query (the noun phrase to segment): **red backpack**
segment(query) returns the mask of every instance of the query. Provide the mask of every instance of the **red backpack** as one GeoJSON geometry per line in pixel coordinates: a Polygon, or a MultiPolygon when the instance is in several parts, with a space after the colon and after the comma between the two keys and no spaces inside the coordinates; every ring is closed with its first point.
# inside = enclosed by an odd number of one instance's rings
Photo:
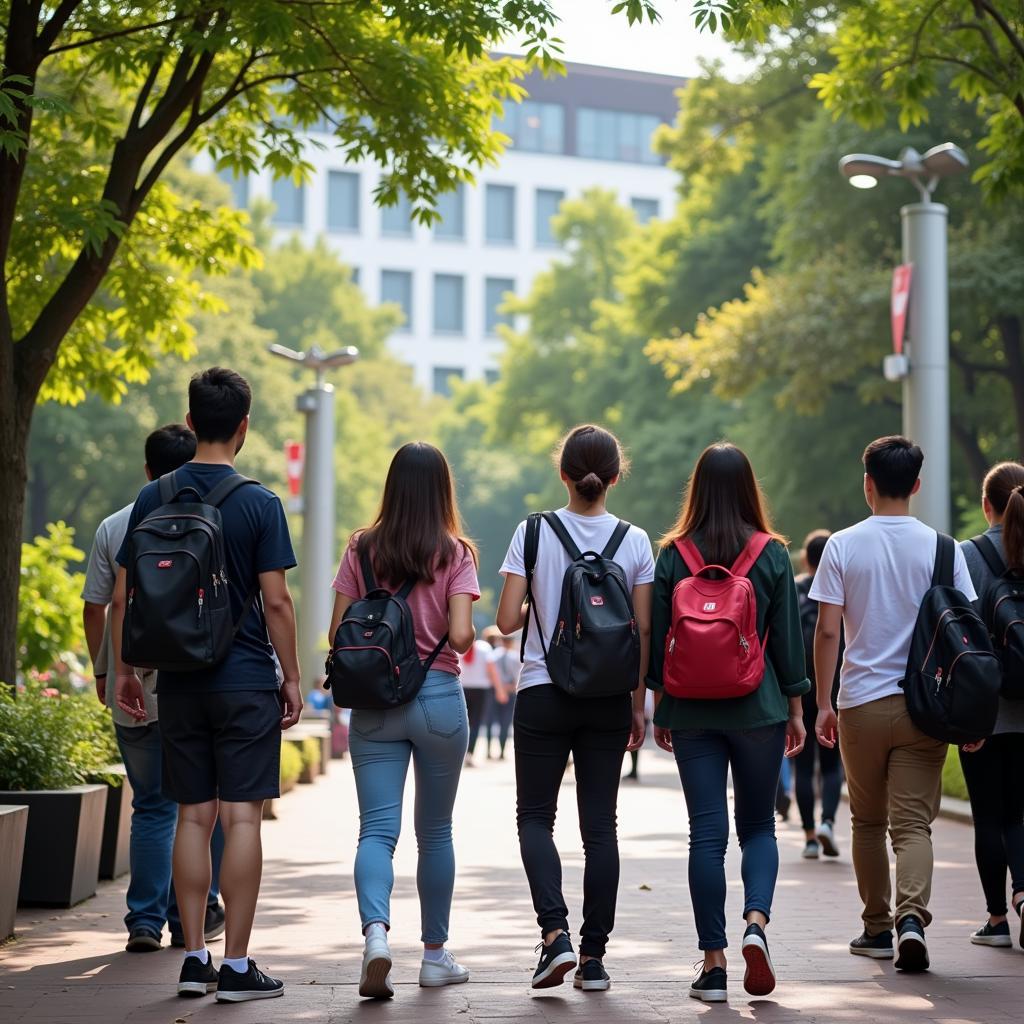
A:
{"type": "Polygon", "coordinates": [[[692,699],[722,699],[746,696],[761,685],[765,670],[763,645],[757,631],[756,595],[748,574],[771,538],[767,533],[755,532],[730,569],[706,565],[693,540],[676,541],[676,547],[692,575],[679,581],[673,590],[671,626],[666,641],[663,675],[664,691],[674,697],[692,699]],[[719,578],[707,578],[712,569],[723,575],[719,578]]]}

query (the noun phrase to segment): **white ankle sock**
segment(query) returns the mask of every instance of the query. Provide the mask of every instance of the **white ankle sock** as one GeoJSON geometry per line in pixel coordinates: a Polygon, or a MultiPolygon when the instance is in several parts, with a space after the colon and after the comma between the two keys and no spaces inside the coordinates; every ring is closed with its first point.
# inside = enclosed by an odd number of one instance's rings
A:
{"type": "Polygon", "coordinates": [[[444,947],[433,949],[424,947],[423,957],[424,961],[440,963],[444,961],[445,953],[444,947]]]}
{"type": "Polygon", "coordinates": [[[249,966],[249,958],[246,956],[239,958],[222,958],[222,966],[228,966],[237,973],[244,974],[248,972],[249,966]]]}
{"type": "Polygon", "coordinates": [[[374,922],[367,926],[364,934],[366,939],[373,937],[381,938],[387,941],[387,930],[383,923],[379,922],[374,922]]]}
{"type": "Polygon", "coordinates": [[[205,964],[209,962],[210,956],[208,949],[205,946],[198,951],[186,951],[184,955],[185,958],[192,957],[196,958],[205,964]]]}

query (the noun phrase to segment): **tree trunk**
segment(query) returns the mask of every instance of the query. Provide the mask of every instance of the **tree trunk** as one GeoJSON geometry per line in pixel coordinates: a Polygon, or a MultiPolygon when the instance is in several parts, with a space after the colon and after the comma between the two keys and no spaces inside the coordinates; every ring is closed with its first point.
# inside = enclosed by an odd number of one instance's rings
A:
{"type": "Polygon", "coordinates": [[[1014,449],[1019,453],[1024,442],[1024,339],[1022,339],[1022,327],[1020,318],[1015,316],[1001,316],[997,321],[1009,370],[1008,377],[1013,395],[1015,419],[1017,428],[1017,444],[1014,449]]]}
{"type": "Polygon", "coordinates": [[[16,644],[21,551],[27,472],[28,423],[18,423],[19,403],[11,402],[6,412],[0,415],[0,684],[14,685],[17,661],[16,644]]]}
{"type": "Polygon", "coordinates": [[[29,465],[30,473],[28,508],[28,525],[27,536],[30,540],[41,535],[45,535],[47,523],[52,521],[50,513],[50,501],[51,485],[46,473],[44,466],[39,460],[29,465]]]}

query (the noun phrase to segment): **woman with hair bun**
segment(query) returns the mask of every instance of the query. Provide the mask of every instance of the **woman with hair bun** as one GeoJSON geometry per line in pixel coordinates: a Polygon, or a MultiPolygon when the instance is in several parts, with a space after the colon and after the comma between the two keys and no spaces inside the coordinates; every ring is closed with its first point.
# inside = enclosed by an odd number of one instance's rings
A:
{"type": "MultiPolygon", "coordinates": [[[[1007,868],[1010,873],[1012,910],[1019,919],[1024,898],[1024,716],[1024,702],[1000,698],[1000,709],[993,735],[981,744],[970,744],[960,750],[960,759],[968,790],[975,827],[975,857],[989,916],[987,922],[970,936],[972,944],[1007,947],[1013,943],[1007,917],[1007,868]]],[[[998,579],[982,549],[987,547],[1009,570],[1024,574],[1024,466],[1016,462],[1004,462],[991,468],[982,485],[982,509],[990,528],[981,537],[963,542],[961,547],[981,605],[986,590],[998,579]]],[[[1020,942],[1024,949],[1024,920],[1020,925],[1020,942]]]]}
{"type": "Polygon", "coordinates": [[[607,493],[627,470],[626,460],[616,436],[590,424],[571,430],[558,448],[557,467],[569,495],[566,507],[519,524],[501,569],[505,582],[496,617],[504,635],[528,626],[514,714],[518,828],[521,852],[542,937],[532,988],[558,986],[578,962],[570,939],[559,855],[552,838],[559,791],[570,754],[575,768],[577,799],[585,859],[583,913],[579,965],[573,985],[584,991],[604,991],[611,986],[602,962],[614,921],[619,875],[616,812],[623,752],[641,746],[646,730],[642,681],[646,675],[654,568],[651,544],[645,531],[616,519],[606,508],[607,493]],[[559,621],[567,599],[562,585],[583,559],[596,568],[601,561],[603,578],[614,577],[606,596],[590,590],[579,614],[559,621]],[[581,654],[591,636],[588,614],[611,622],[613,605],[621,614],[603,635],[612,645],[603,663],[590,662],[594,693],[584,695],[589,682],[581,654]],[[561,656],[571,647],[574,663],[576,694],[564,688],[561,656]],[[528,624],[525,601],[529,592],[531,599],[528,624]]]}

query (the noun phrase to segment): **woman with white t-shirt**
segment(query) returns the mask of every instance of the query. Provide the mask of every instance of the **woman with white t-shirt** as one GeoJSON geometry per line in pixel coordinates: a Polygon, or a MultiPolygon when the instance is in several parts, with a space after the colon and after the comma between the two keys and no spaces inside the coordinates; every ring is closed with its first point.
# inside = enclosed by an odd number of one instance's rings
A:
{"type": "MultiPolygon", "coordinates": [[[[612,559],[621,567],[630,590],[641,649],[639,680],[626,680],[623,693],[584,699],[572,696],[552,683],[546,664],[544,638],[555,636],[563,581],[571,559],[550,526],[540,530],[531,588],[533,629],[529,630],[514,716],[518,827],[521,851],[542,936],[540,960],[531,984],[535,989],[559,985],[578,962],[568,934],[567,911],[561,887],[561,863],[552,837],[559,791],[570,754],[574,763],[580,824],[585,854],[584,894],[579,966],[573,985],[588,992],[607,989],[611,984],[602,962],[614,920],[619,874],[616,816],[617,798],[624,751],[641,746],[645,735],[644,688],[636,685],[646,676],[650,636],[651,597],[654,566],[650,541],[643,530],[630,525],[612,559]]],[[[580,551],[603,551],[620,521],[606,510],[606,494],[626,468],[620,442],[605,429],[589,425],[575,428],[563,441],[558,454],[559,474],[568,491],[568,506],[554,513],[580,551]]],[[[524,627],[526,594],[525,521],[516,530],[501,570],[505,580],[496,622],[505,635],[524,627]]]]}
{"type": "Polygon", "coordinates": [[[465,759],[466,767],[474,767],[474,755],[480,730],[488,704],[488,699],[492,686],[488,668],[493,649],[487,641],[478,638],[468,651],[460,657],[461,681],[466,702],[469,728],[468,747],[465,759]]]}

